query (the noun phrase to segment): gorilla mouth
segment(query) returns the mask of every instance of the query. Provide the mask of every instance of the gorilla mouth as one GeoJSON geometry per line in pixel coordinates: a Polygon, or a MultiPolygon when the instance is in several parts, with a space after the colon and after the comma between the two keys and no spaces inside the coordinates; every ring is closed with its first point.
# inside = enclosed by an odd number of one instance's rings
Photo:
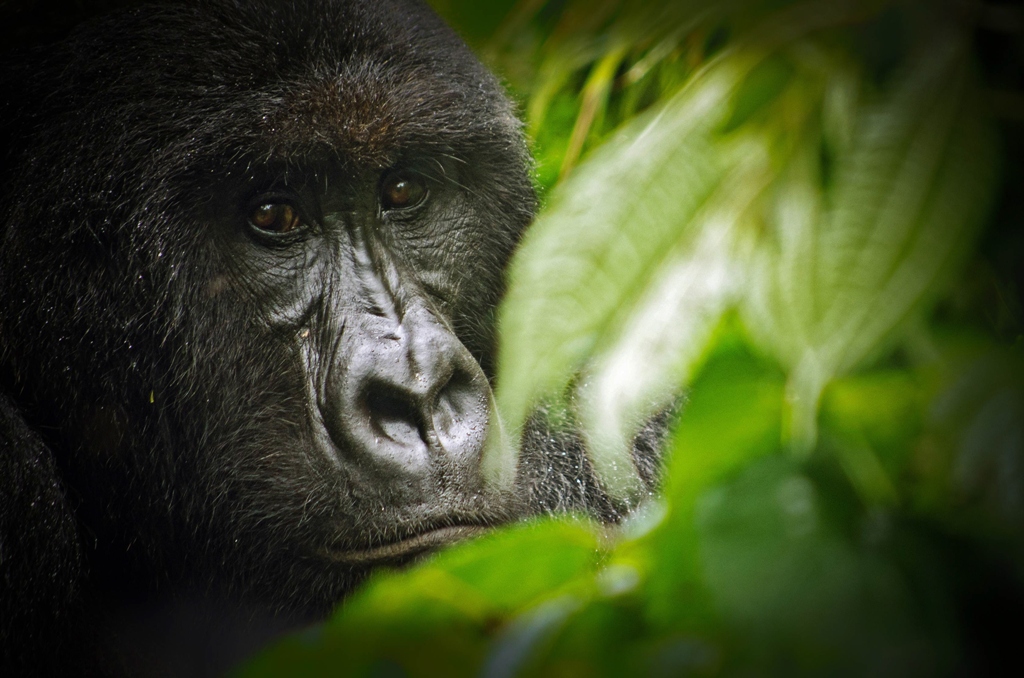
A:
{"type": "Polygon", "coordinates": [[[337,562],[353,565],[368,565],[391,561],[402,561],[455,542],[464,540],[487,532],[490,528],[479,525],[457,525],[430,530],[393,542],[365,549],[356,549],[330,553],[330,558],[337,562]]]}

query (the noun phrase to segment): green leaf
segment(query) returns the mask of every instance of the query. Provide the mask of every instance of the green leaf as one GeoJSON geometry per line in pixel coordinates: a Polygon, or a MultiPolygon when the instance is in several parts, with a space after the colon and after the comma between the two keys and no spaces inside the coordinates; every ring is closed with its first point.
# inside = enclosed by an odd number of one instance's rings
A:
{"type": "Polygon", "coordinates": [[[571,615],[582,607],[579,600],[566,596],[549,600],[513,620],[492,643],[488,657],[481,671],[481,675],[487,678],[511,678],[517,675],[523,675],[523,669],[528,666],[531,660],[535,660],[542,649],[562,627],[571,615]]]}
{"type": "Polygon", "coordinates": [[[1024,461],[1024,353],[1019,345],[1011,349],[989,349],[960,369],[953,383],[940,395],[929,415],[930,428],[938,434],[935,440],[947,463],[932,465],[946,468],[945,491],[953,512],[962,518],[963,508],[970,506],[991,527],[1020,536],[1024,534],[1024,477],[1020,470],[1024,461]]]}
{"type": "Polygon", "coordinates": [[[818,163],[820,143],[813,133],[783,181],[771,219],[775,241],[762,250],[745,311],[752,333],[791,370],[791,436],[796,448],[810,450],[816,436],[815,419],[821,391],[832,377],[848,371],[892,345],[908,321],[928,308],[970,247],[986,212],[995,184],[995,149],[990,129],[973,105],[964,45],[946,35],[910,65],[879,104],[863,109],[848,148],[835,158],[835,184],[824,194],[818,163]]]}
{"type": "Polygon", "coordinates": [[[731,115],[724,125],[722,132],[727,133],[738,128],[769,102],[773,100],[780,94],[794,74],[794,69],[788,61],[778,55],[773,55],[756,66],[744,79],[737,92],[735,105],[731,115]]]}
{"type": "Polygon", "coordinates": [[[514,614],[529,609],[553,596],[575,594],[586,597],[593,586],[593,577],[602,553],[594,534],[586,523],[564,519],[542,520],[497,531],[440,553],[408,571],[377,574],[367,585],[349,599],[328,623],[287,639],[255,659],[239,676],[273,676],[368,675],[384,664],[402,667],[410,676],[473,675],[486,659],[488,639],[514,614]]]}
{"type": "Polygon", "coordinates": [[[589,523],[567,519],[555,520],[551,519],[520,525],[494,533],[455,549],[446,551],[429,563],[429,567],[445,572],[463,582],[486,599],[488,605],[497,610],[510,611],[527,607],[573,583],[580,577],[592,573],[596,568],[602,552],[589,523]]]}
{"type": "Polygon", "coordinates": [[[703,570],[717,610],[722,614],[725,628],[736,638],[725,673],[735,673],[740,666],[769,674],[803,675],[825,673],[873,675],[893,670],[901,674],[934,674],[954,655],[944,635],[928,636],[927,627],[919,622],[920,602],[912,580],[876,548],[866,548],[845,537],[823,509],[822,490],[789,459],[776,457],[751,464],[732,482],[701,497],[697,517],[703,570]]]}
{"type": "Polygon", "coordinates": [[[749,136],[719,144],[712,134],[730,114],[735,87],[763,55],[739,54],[718,64],[657,112],[627,127],[554,191],[550,204],[528,234],[511,268],[509,292],[500,314],[499,406],[511,429],[516,431],[538,399],[561,393],[590,357],[612,348],[594,370],[593,387],[584,386],[587,422],[593,462],[610,493],[621,498],[633,496],[641,485],[631,464],[628,442],[638,421],[648,414],[665,391],[675,388],[700,352],[741,278],[736,262],[742,214],[762,186],[768,165],[766,151],[757,137],[749,136]]]}
{"type": "Polygon", "coordinates": [[[430,5],[454,28],[459,32],[461,36],[472,44],[478,44],[490,37],[509,13],[515,4],[515,0],[491,0],[487,2],[479,2],[472,0],[430,0],[430,5]]]}
{"type": "Polygon", "coordinates": [[[902,370],[877,370],[839,378],[828,385],[822,397],[821,420],[823,447],[836,455],[850,482],[867,506],[895,506],[900,498],[895,480],[904,472],[908,456],[923,427],[925,411],[930,393],[918,375],[902,370]]]}
{"type": "Polygon", "coordinates": [[[711,488],[727,480],[753,460],[777,452],[780,447],[782,410],[785,376],[774,367],[751,356],[742,344],[734,340],[721,342],[693,383],[686,407],[672,438],[672,454],[664,491],[670,508],[668,516],[653,532],[621,547],[613,556],[613,562],[626,561],[645,571],[649,578],[648,595],[651,617],[661,623],[685,618],[705,627],[711,620],[703,585],[695,520],[695,513],[699,497],[711,488]]]}

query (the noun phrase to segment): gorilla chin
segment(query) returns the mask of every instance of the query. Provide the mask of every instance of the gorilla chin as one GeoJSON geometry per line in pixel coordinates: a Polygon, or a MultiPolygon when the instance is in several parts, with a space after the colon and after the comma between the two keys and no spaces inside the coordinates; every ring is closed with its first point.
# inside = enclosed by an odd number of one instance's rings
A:
{"type": "MultiPolygon", "coordinates": [[[[543,512],[580,511],[611,521],[623,511],[600,488],[576,432],[546,430],[541,411],[524,432],[517,477],[505,487],[486,480],[481,457],[497,426],[492,415],[496,308],[503,294],[505,269],[537,206],[520,122],[496,80],[425,5],[414,0],[172,0],[97,17],[60,40],[3,56],[0,93],[0,630],[3,675],[216,675],[281,631],[324,617],[375,565],[403,563],[502,523],[543,512]]],[[[640,471],[653,479],[661,425],[654,422],[636,444],[640,471]]]]}

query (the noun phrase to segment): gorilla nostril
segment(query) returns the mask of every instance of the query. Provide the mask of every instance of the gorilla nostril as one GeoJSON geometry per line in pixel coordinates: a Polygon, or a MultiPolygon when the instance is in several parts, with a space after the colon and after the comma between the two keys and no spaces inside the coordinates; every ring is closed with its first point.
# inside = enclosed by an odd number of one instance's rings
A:
{"type": "Polygon", "coordinates": [[[384,384],[376,383],[368,386],[363,395],[363,405],[371,424],[377,433],[405,446],[417,446],[427,442],[423,414],[410,397],[384,384]]]}
{"type": "Polygon", "coordinates": [[[481,389],[470,373],[464,370],[456,369],[443,387],[439,389],[435,397],[432,415],[434,419],[435,427],[440,434],[458,429],[463,422],[477,420],[480,415],[480,404],[486,400],[481,389]]]}

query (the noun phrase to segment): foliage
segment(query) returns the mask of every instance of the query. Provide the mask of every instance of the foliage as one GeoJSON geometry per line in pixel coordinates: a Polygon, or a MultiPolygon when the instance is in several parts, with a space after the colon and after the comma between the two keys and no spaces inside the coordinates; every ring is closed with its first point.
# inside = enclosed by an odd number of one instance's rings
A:
{"type": "Polygon", "coordinates": [[[424,675],[935,674],[996,668],[998,643],[977,630],[992,609],[1021,610],[1024,509],[1024,354],[952,308],[999,188],[997,144],[972,65],[971,22],[932,4],[865,2],[633,2],[626,0],[498,3],[490,16],[477,4],[450,1],[437,4],[467,26],[467,34],[523,97],[547,204],[514,263],[501,323],[498,403],[508,429],[516,430],[540,399],[577,408],[597,473],[610,493],[639,508],[619,526],[600,527],[578,518],[549,518],[504,530],[434,556],[412,570],[377,575],[323,626],[286,640],[240,671],[242,675],[424,675]],[[685,388],[687,403],[672,433],[662,493],[644,502],[628,445],[640,424],[685,388]]]}

